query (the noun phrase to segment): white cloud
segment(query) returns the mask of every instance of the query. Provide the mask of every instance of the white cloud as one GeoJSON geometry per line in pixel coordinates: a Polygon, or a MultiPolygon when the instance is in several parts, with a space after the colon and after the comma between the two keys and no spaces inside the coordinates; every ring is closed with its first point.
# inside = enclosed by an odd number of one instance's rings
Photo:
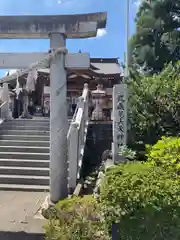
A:
{"type": "Polygon", "coordinates": [[[134,2],[134,4],[136,7],[137,8],[140,6],[142,1],[140,0],[138,0],[134,2]]]}
{"type": "MultiPolygon", "coordinates": [[[[92,1],[94,0],[56,0],[56,5],[55,4],[53,5],[54,7],[56,6],[59,11],[60,13],[71,14],[82,13],[87,12],[90,7],[92,6],[92,1]]],[[[48,0],[52,2],[54,0],[48,0]]]]}
{"type": "Polygon", "coordinates": [[[98,29],[97,33],[97,37],[102,37],[106,35],[107,33],[106,29],[98,29]]]}
{"type": "Polygon", "coordinates": [[[60,4],[60,5],[70,1],[72,0],[58,0],[57,3],[60,4]]]}
{"type": "Polygon", "coordinates": [[[62,6],[65,7],[63,6],[67,4],[71,3],[69,4],[73,3],[73,0],[41,0],[43,5],[46,7],[53,7],[57,6],[57,4],[62,6]]]}
{"type": "Polygon", "coordinates": [[[90,40],[103,37],[104,36],[107,34],[107,30],[105,29],[99,29],[98,28],[96,37],[92,37],[88,38],[90,40]]]}

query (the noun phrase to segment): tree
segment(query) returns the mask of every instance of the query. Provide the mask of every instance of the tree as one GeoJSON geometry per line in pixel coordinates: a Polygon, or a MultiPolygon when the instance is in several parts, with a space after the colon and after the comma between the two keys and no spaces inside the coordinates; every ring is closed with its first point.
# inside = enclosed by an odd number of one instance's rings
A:
{"type": "Polygon", "coordinates": [[[146,71],[150,71],[152,73],[156,73],[161,71],[166,63],[173,62],[173,63],[180,59],[180,30],[179,32],[180,24],[180,0],[176,0],[175,3],[171,0],[143,0],[143,1],[138,10],[135,21],[136,23],[136,31],[130,40],[129,45],[129,52],[130,66],[133,66],[135,64],[140,68],[146,71]]]}
{"type": "Polygon", "coordinates": [[[179,134],[180,122],[180,81],[179,77],[180,73],[180,61],[174,65],[170,64],[164,68],[164,70],[159,74],[155,74],[152,76],[140,76],[133,81],[130,82],[128,86],[129,90],[129,113],[128,117],[129,123],[129,133],[128,135],[130,144],[141,142],[145,144],[154,144],[163,136],[176,136],[179,134]]]}

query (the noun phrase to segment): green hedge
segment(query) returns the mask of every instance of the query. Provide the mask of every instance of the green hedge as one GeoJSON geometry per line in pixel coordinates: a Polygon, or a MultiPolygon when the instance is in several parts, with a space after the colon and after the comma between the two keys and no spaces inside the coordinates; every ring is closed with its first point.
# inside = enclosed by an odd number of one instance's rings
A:
{"type": "Polygon", "coordinates": [[[112,224],[116,223],[119,230],[119,240],[176,240],[180,239],[180,233],[179,229],[180,223],[180,182],[178,176],[171,171],[141,163],[130,163],[128,164],[122,164],[108,170],[102,184],[100,198],[104,219],[104,223],[110,234],[111,235],[112,224]]]}
{"type": "Polygon", "coordinates": [[[180,138],[172,137],[162,137],[155,145],[151,146],[147,146],[147,155],[146,153],[148,163],[149,163],[156,166],[161,166],[174,169],[178,174],[180,170],[180,138]]]}
{"type": "Polygon", "coordinates": [[[103,231],[102,226],[100,222],[100,210],[99,205],[95,199],[91,196],[86,196],[82,198],[76,197],[72,198],[61,201],[56,205],[56,210],[52,212],[51,217],[48,224],[45,228],[46,234],[46,240],[86,240],[105,240],[107,239],[103,231]]]}

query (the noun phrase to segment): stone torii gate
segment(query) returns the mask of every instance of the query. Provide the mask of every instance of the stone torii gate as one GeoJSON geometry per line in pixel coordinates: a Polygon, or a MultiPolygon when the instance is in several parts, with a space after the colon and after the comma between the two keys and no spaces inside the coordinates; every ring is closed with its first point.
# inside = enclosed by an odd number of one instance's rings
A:
{"type": "MultiPolygon", "coordinates": [[[[51,56],[46,59],[47,53],[0,53],[0,68],[16,68],[21,69],[28,68],[17,72],[19,76],[35,68],[45,68],[50,67],[50,96],[51,101],[50,106],[50,196],[52,202],[56,202],[61,199],[65,198],[68,194],[67,189],[68,182],[67,149],[67,142],[68,122],[66,100],[67,89],[66,68],[73,68],[78,69],[89,68],[90,64],[90,60],[88,54],[67,54],[66,45],[66,39],[87,38],[97,36],[97,30],[106,27],[107,14],[103,12],[101,13],[80,14],[74,15],[40,16],[0,16],[0,39],[50,39],[51,56]],[[36,62],[35,64],[29,65],[34,62],[36,62]],[[50,66],[48,60],[50,60],[50,66]],[[39,62],[35,61],[40,60],[39,62]]],[[[9,82],[16,77],[12,75],[1,79],[4,83],[9,82]]]]}

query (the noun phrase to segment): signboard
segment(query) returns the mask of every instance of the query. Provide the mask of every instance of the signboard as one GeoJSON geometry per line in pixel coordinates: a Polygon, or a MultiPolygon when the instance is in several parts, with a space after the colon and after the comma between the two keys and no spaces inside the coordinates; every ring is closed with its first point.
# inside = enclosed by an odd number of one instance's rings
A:
{"type": "Polygon", "coordinates": [[[119,148],[127,143],[127,85],[125,84],[117,84],[119,85],[114,85],[113,90],[113,157],[115,162],[116,162],[118,158],[118,154],[119,148]]]}

